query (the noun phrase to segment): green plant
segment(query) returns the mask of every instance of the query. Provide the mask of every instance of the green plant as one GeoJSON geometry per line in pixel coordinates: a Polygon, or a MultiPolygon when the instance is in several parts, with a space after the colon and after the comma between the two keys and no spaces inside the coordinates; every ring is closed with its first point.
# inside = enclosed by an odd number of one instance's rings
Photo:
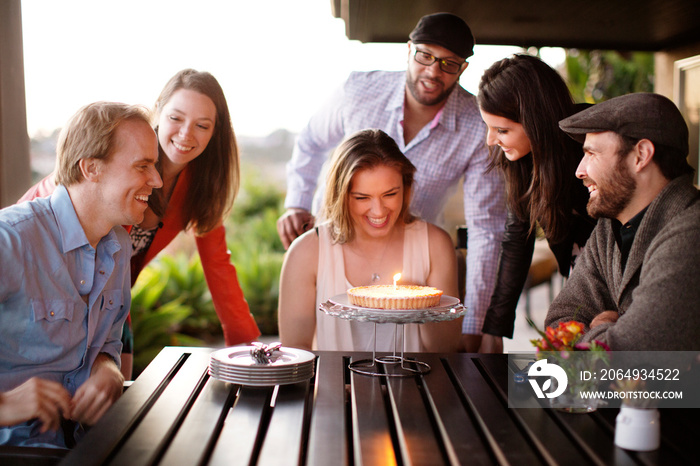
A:
{"type": "Polygon", "coordinates": [[[164,346],[203,346],[205,342],[221,335],[221,330],[214,310],[198,256],[188,258],[186,254],[181,252],[174,256],[161,255],[142,271],[132,290],[131,320],[134,337],[134,374],[138,374],[164,346]]]}
{"type": "Polygon", "coordinates": [[[251,311],[262,334],[273,335],[278,333],[277,318],[277,313],[279,290],[279,276],[284,254],[264,248],[248,247],[244,244],[231,245],[232,258],[237,265],[239,282],[249,305],[251,311]]]}
{"type": "Polygon", "coordinates": [[[654,65],[652,53],[644,52],[623,53],[614,51],[588,51],[568,49],[566,60],[566,72],[569,89],[577,102],[597,103],[618,96],[634,92],[653,92],[654,65]]]}
{"type": "Polygon", "coordinates": [[[278,333],[277,314],[279,287],[279,277],[284,255],[284,250],[276,230],[276,222],[283,211],[283,194],[272,183],[261,183],[259,175],[253,170],[249,170],[248,175],[243,182],[243,188],[232,213],[226,222],[227,232],[227,240],[231,253],[232,262],[236,265],[239,281],[252,313],[262,333],[270,335],[278,333]]]}

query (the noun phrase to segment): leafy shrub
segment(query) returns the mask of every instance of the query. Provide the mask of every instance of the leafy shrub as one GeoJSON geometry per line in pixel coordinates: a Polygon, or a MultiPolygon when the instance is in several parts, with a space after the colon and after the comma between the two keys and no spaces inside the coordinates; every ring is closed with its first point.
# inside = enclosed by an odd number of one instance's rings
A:
{"type": "Polygon", "coordinates": [[[231,251],[232,262],[236,265],[239,281],[252,313],[262,333],[269,335],[278,334],[277,319],[277,312],[279,289],[279,277],[284,255],[284,249],[277,233],[276,222],[283,211],[283,195],[274,185],[261,183],[259,177],[254,173],[244,179],[242,192],[237,200],[233,211],[226,223],[227,235],[227,242],[231,251]]]}
{"type": "Polygon", "coordinates": [[[568,49],[565,63],[568,86],[575,100],[579,102],[597,103],[618,96],[634,92],[653,92],[654,82],[654,63],[653,52],[636,52],[626,53],[614,51],[605,51],[595,50],[589,51],[573,49],[568,49]]]}
{"type": "Polygon", "coordinates": [[[164,346],[202,346],[221,338],[222,333],[205,280],[201,264],[197,255],[189,257],[183,252],[179,252],[175,256],[161,255],[142,271],[132,290],[132,301],[131,314],[134,337],[134,371],[137,375],[164,346]]]}

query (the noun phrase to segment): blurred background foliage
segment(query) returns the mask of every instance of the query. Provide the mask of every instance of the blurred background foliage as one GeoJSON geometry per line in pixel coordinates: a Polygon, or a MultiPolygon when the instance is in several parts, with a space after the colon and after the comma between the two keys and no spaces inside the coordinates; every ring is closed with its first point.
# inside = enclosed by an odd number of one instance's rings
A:
{"type": "Polygon", "coordinates": [[[570,48],[566,53],[566,58],[562,72],[565,76],[571,92],[576,102],[597,103],[618,96],[633,92],[654,92],[654,57],[652,52],[632,52],[626,53],[614,51],[584,51],[570,48]]]}

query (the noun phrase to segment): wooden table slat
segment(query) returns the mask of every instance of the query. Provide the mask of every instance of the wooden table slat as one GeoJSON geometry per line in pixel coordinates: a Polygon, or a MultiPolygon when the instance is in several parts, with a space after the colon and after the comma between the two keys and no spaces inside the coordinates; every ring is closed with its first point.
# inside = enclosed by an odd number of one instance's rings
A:
{"type": "Polygon", "coordinates": [[[307,381],[301,383],[280,386],[277,395],[267,431],[260,455],[258,464],[263,465],[277,466],[283,464],[298,464],[302,458],[303,427],[305,419],[305,410],[307,403],[307,395],[311,384],[307,381]]]}
{"type": "Polygon", "coordinates": [[[424,383],[426,390],[426,395],[437,420],[445,443],[448,447],[448,452],[456,456],[457,464],[488,465],[493,464],[494,459],[488,452],[481,436],[468,413],[463,407],[462,402],[455,390],[447,390],[446,387],[452,387],[453,383],[445,369],[442,359],[431,361],[432,370],[428,376],[424,377],[424,383]]]}
{"type": "Polygon", "coordinates": [[[353,435],[353,444],[355,463],[367,466],[375,465],[382,466],[390,466],[396,464],[399,453],[396,449],[393,426],[387,415],[382,385],[382,378],[360,374],[351,373],[351,402],[353,435]]]}
{"type": "Polygon", "coordinates": [[[191,354],[167,386],[149,411],[128,438],[126,442],[116,454],[112,463],[118,465],[138,466],[151,464],[171,440],[175,432],[176,424],[184,414],[183,410],[188,408],[188,402],[199,385],[203,383],[206,378],[206,369],[209,359],[209,354],[196,352],[191,354]]]}
{"type": "Polygon", "coordinates": [[[324,358],[317,358],[316,367],[316,375],[314,379],[314,393],[315,397],[312,409],[312,417],[309,436],[309,445],[307,461],[308,466],[326,466],[330,464],[341,466],[349,465],[350,451],[348,443],[348,423],[345,400],[346,399],[345,376],[347,363],[342,354],[329,352],[324,354],[324,358]],[[319,386],[319,380],[323,380],[323,385],[319,386]],[[342,404],[339,400],[343,400],[342,404]]]}
{"type": "MultiPolygon", "coordinates": [[[[697,454],[693,460],[691,452],[681,452],[672,445],[674,440],[672,435],[667,435],[662,421],[661,426],[662,441],[668,445],[660,451],[646,452],[627,451],[614,445],[614,427],[610,426],[606,429],[594,428],[590,424],[594,422],[598,424],[609,424],[609,420],[605,420],[607,408],[603,408],[594,413],[582,416],[576,416],[564,413],[553,412],[562,422],[565,428],[578,439],[580,445],[589,446],[601,459],[601,464],[675,464],[700,464],[697,454]]],[[[698,439],[697,428],[694,428],[690,438],[698,439]]]]}
{"type": "Polygon", "coordinates": [[[500,394],[493,393],[492,382],[485,380],[483,375],[476,366],[474,360],[476,355],[466,358],[448,357],[449,366],[459,380],[458,387],[464,397],[464,401],[472,415],[476,417],[476,422],[498,462],[504,464],[512,463],[535,464],[543,463],[541,458],[510,418],[509,409],[500,394]]]}
{"type": "MultiPolygon", "coordinates": [[[[700,414],[700,410],[676,409],[662,409],[660,414],[661,437],[663,449],[656,452],[640,452],[636,455],[647,464],[689,464],[700,465],[700,459],[699,430],[694,416],[687,416],[687,410],[695,414],[700,414]],[[692,448],[686,447],[692,444],[692,448]]],[[[617,410],[611,413],[616,414],[617,410]]]]}
{"type": "Polygon", "coordinates": [[[258,441],[258,436],[265,426],[270,409],[270,403],[274,387],[257,388],[249,387],[241,387],[236,401],[225,420],[224,425],[213,451],[209,464],[230,466],[251,464],[252,457],[257,455],[258,441]]]}
{"type": "Polygon", "coordinates": [[[427,409],[419,389],[419,379],[414,377],[406,379],[394,378],[387,378],[387,387],[391,409],[398,432],[400,451],[405,463],[416,465],[430,465],[443,464],[447,462],[446,452],[442,444],[442,438],[436,435],[431,418],[432,410],[427,409]]]}
{"type": "Polygon", "coordinates": [[[232,405],[239,387],[209,378],[200,394],[173,440],[172,444],[160,463],[166,465],[192,465],[201,464],[210,453],[210,449],[217,440],[228,410],[224,411],[225,407],[232,405]]]}
{"type": "MultiPolygon", "coordinates": [[[[572,466],[594,464],[602,465],[602,459],[592,450],[581,451],[582,447],[561,428],[560,424],[553,416],[553,411],[543,408],[533,399],[531,408],[510,408],[510,412],[514,419],[522,428],[529,441],[542,457],[546,463],[552,465],[566,463],[572,466]],[[578,450],[577,454],[571,454],[578,450]]],[[[508,367],[502,359],[485,357],[478,359],[483,368],[497,384],[499,394],[507,399],[508,392],[502,388],[508,386],[509,378],[513,377],[515,370],[520,368],[508,367]]],[[[512,387],[516,390],[523,389],[529,394],[529,386],[524,385],[512,387]]]]}

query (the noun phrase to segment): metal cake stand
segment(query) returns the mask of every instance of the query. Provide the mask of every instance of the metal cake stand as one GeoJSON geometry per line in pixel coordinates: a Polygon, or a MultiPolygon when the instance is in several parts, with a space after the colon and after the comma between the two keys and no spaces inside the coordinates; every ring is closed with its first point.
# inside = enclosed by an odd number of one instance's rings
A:
{"type": "Polygon", "coordinates": [[[466,309],[456,297],[442,296],[439,304],[433,307],[420,309],[376,309],[357,306],[350,303],[346,294],[340,294],[319,305],[320,310],[329,315],[339,318],[374,323],[374,331],[372,358],[354,361],[348,366],[351,371],[364,375],[390,377],[409,377],[417,375],[427,374],[432,368],[427,363],[405,357],[405,329],[404,324],[448,321],[461,317],[466,313],[466,309]],[[393,354],[384,356],[377,356],[376,324],[392,323],[401,328],[402,342],[400,350],[397,340],[398,331],[394,332],[393,354]],[[389,366],[397,366],[401,371],[388,373],[385,369],[389,366]]]}

